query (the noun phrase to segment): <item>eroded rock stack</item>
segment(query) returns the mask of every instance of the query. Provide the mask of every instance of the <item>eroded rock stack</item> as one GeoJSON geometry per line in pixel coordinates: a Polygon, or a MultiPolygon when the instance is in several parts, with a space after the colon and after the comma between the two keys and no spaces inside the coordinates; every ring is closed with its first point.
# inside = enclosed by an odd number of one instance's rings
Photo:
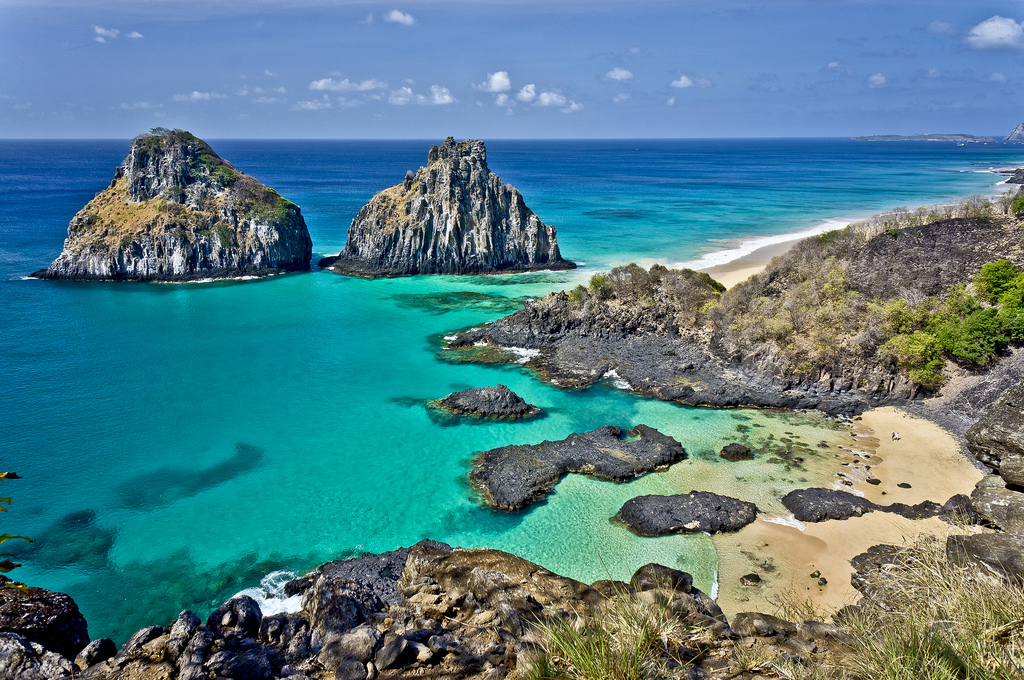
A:
{"type": "Polygon", "coordinates": [[[526,205],[519,191],[507,185],[487,168],[485,144],[479,140],[454,141],[450,136],[440,147],[430,146],[427,165],[408,175],[403,183],[380,192],[362,208],[350,226],[346,245],[339,255],[322,259],[319,265],[344,274],[367,277],[403,276],[421,274],[471,274],[574,268],[575,264],[561,258],[554,227],[542,223],[526,205]]]}
{"type": "Polygon", "coordinates": [[[223,160],[206,142],[185,131],[158,129],[133,139],[129,154],[118,168],[112,182],[71,219],[62,254],[47,268],[33,275],[48,279],[178,281],[263,275],[308,269],[313,246],[299,207],[223,160]]]}

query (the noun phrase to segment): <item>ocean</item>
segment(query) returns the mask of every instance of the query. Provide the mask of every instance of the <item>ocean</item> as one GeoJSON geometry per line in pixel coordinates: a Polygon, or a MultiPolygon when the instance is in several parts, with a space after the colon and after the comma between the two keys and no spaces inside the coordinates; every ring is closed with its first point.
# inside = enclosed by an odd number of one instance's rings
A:
{"type": "MultiPolygon", "coordinates": [[[[490,169],[519,189],[542,221],[556,225],[562,256],[582,265],[575,271],[477,277],[420,277],[367,281],[318,270],[256,281],[195,284],[77,283],[28,279],[59,254],[70,217],[109,182],[128,148],[127,140],[0,142],[0,470],[14,470],[24,479],[4,481],[0,494],[14,499],[0,531],[33,536],[34,544],[5,543],[23,564],[12,577],[73,596],[88,619],[92,638],[112,636],[119,644],[141,626],[166,623],[187,607],[202,615],[242,589],[260,595],[267,611],[290,605],[274,596],[281,582],[324,561],[393,549],[428,537],[462,547],[500,547],[578,580],[622,579],[652,560],[692,572],[699,588],[715,590],[715,552],[707,535],[640,538],[608,520],[627,499],[644,494],[713,490],[752,499],[768,514],[784,515],[776,497],[795,487],[829,483],[836,463],[824,443],[849,442],[845,429],[815,414],[686,408],[636,396],[611,378],[583,392],[561,390],[520,367],[447,363],[438,341],[447,332],[497,318],[518,308],[522,300],[583,283],[594,273],[623,263],[713,265],[796,233],[813,233],[893,206],[915,207],[997,190],[994,169],[1024,163],[1021,146],[857,142],[823,140],[714,140],[488,141],[490,169]],[[506,444],[533,443],[608,424],[627,426],[645,423],[679,439],[690,457],[670,470],[620,485],[569,475],[546,500],[519,514],[486,509],[467,482],[473,453],[506,444]],[[504,384],[545,411],[545,417],[521,423],[438,418],[424,403],[465,387],[504,384]],[[783,438],[807,448],[808,462],[793,469],[763,460],[730,464],[716,454],[732,440],[770,447],[783,438]]],[[[301,206],[314,242],[314,260],[342,249],[350,220],[370,197],[426,162],[429,141],[209,141],[223,157],[301,206]]]]}

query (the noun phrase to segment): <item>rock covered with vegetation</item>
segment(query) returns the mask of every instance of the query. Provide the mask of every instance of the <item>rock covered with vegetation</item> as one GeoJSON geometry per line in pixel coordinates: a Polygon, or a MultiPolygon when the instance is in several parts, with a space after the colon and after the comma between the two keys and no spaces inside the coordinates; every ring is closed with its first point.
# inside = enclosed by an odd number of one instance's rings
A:
{"type": "Polygon", "coordinates": [[[47,268],[34,276],[55,279],[182,281],[209,278],[256,276],[308,269],[313,246],[299,207],[225,161],[204,141],[185,131],[157,128],[132,140],[128,157],[120,164],[109,187],[101,192],[71,219],[62,254],[47,268]]]}
{"type": "Polygon", "coordinates": [[[1024,340],[1024,245],[1018,213],[1024,210],[1024,198],[1008,194],[993,202],[981,198],[930,210],[899,211],[802,241],[770,262],[764,271],[726,291],[705,274],[655,265],[649,271],[632,264],[593,277],[589,286],[527,302],[523,311],[457,335],[448,349],[465,350],[486,343],[494,347],[524,347],[539,351],[525,363],[565,387],[585,387],[613,373],[634,390],[693,405],[816,408],[832,413],[854,413],[870,406],[931,394],[942,384],[948,360],[972,370],[987,368],[1011,346],[1024,340]]]}
{"type": "Polygon", "coordinates": [[[322,259],[319,265],[344,274],[367,277],[400,276],[423,274],[473,274],[574,268],[575,264],[561,258],[554,227],[544,224],[526,205],[519,191],[507,185],[487,167],[485,144],[479,140],[454,141],[450,136],[440,147],[431,145],[426,166],[408,174],[404,182],[378,193],[361,209],[349,228],[346,245],[339,255],[322,259]]]}

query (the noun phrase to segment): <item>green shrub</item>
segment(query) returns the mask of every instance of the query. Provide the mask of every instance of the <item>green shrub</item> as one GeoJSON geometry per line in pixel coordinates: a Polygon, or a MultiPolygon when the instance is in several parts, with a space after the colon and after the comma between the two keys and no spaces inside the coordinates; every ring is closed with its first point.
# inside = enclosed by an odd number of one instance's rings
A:
{"type": "Polygon", "coordinates": [[[975,287],[982,296],[991,304],[996,304],[1002,294],[1022,272],[1008,259],[1004,259],[988,263],[982,266],[974,280],[975,287]]]}
{"type": "Polygon", "coordinates": [[[611,294],[611,287],[608,281],[607,274],[599,273],[593,275],[589,282],[589,292],[594,295],[599,299],[607,299],[611,294]]]}
{"type": "Polygon", "coordinates": [[[1010,340],[1017,341],[1024,341],[1024,274],[1021,274],[1008,286],[1004,290],[999,299],[999,324],[1010,340]]]}
{"type": "Polygon", "coordinates": [[[583,302],[584,296],[587,292],[587,289],[583,285],[579,285],[568,293],[569,302],[575,305],[579,305],[583,302]]]}
{"type": "Polygon", "coordinates": [[[894,361],[900,368],[907,370],[912,380],[927,387],[936,387],[942,380],[941,371],[945,364],[941,345],[935,336],[922,331],[916,331],[912,333],[896,335],[888,340],[879,347],[878,352],[880,357],[894,361]]]}

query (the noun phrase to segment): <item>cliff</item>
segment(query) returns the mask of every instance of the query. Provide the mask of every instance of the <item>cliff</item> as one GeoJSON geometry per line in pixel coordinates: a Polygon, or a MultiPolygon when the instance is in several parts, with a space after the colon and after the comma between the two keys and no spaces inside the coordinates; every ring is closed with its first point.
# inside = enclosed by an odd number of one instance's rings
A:
{"type": "Polygon", "coordinates": [[[223,160],[206,142],[185,131],[158,129],[134,138],[128,155],[117,169],[110,186],[96,195],[70,222],[62,254],[47,268],[33,275],[48,279],[177,281],[263,275],[308,269],[313,246],[299,207],[223,160]]]}
{"type": "Polygon", "coordinates": [[[477,139],[455,143],[450,136],[440,147],[430,146],[427,166],[408,174],[404,182],[378,193],[360,211],[350,226],[346,245],[338,256],[325,258],[318,264],[343,274],[367,277],[403,276],[421,274],[472,274],[575,268],[575,264],[561,259],[554,227],[542,223],[526,205],[520,192],[509,186],[487,168],[485,144],[477,139]]]}

